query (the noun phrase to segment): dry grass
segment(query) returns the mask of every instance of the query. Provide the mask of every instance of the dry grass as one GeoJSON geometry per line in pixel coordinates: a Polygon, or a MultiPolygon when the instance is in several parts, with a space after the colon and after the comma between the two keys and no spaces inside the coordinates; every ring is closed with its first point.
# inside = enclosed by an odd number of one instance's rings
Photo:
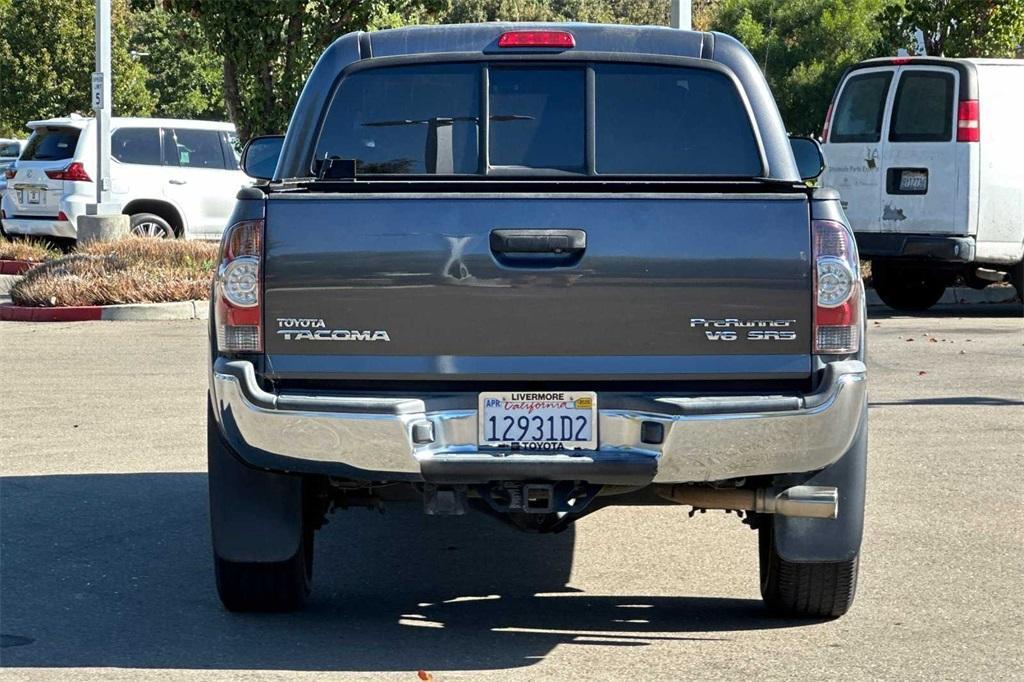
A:
{"type": "Polygon", "coordinates": [[[0,235],[0,260],[13,260],[39,262],[51,260],[60,256],[61,252],[52,246],[48,242],[29,239],[22,239],[12,240],[0,235]]]}
{"type": "Polygon", "coordinates": [[[73,306],[168,302],[202,299],[207,297],[218,254],[217,244],[201,242],[139,238],[127,238],[111,243],[94,243],[80,248],[77,252],[49,262],[34,269],[12,288],[11,297],[14,304],[30,306],[73,306]]]}

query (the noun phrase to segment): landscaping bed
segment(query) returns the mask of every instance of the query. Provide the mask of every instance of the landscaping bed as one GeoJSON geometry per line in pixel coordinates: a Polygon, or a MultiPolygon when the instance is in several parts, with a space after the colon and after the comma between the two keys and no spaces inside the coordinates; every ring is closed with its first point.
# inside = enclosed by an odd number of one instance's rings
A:
{"type": "Polygon", "coordinates": [[[27,239],[13,240],[0,236],[0,275],[20,275],[44,262],[60,257],[61,252],[45,241],[31,240],[27,239]]]}
{"type": "Polygon", "coordinates": [[[36,307],[77,307],[188,301],[207,298],[218,255],[218,245],[207,242],[128,237],[111,243],[95,243],[79,247],[72,253],[49,260],[31,269],[10,290],[13,305],[36,307]]]}

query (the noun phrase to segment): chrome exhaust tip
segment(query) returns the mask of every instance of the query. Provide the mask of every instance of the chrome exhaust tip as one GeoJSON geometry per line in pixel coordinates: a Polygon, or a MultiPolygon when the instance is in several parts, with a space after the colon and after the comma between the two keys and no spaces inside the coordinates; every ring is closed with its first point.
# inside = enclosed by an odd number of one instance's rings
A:
{"type": "Polygon", "coordinates": [[[775,489],[759,489],[756,495],[754,511],[791,517],[834,519],[838,517],[838,489],[834,487],[802,485],[779,490],[775,489]]]}

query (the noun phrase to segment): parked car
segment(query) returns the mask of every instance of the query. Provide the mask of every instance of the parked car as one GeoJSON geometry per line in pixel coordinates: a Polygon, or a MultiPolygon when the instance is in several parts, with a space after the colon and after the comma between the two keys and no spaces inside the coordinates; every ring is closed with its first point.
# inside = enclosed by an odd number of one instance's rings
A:
{"type": "Polygon", "coordinates": [[[7,183],[7,176],[6,171],[18,157],[24,147],[25,141],[16,139],[6,138],[0,138],[0,197],[6,189],[7,183]]]}
{"type": "MultiPolygon", "coordinates": [[[[230,123],[165,119],[115,118],[111,119],[111,197],[131,219],[133,233],[146,236],[215,239],[221,235],[233,205],[233,194],[249,181],[240,170],[233,144],[234,130],[230,123]]],[[[19,160],[8,174],[10,189],[2,199],[3,227],[10,233],[75,238],[77,217],[85,212],[85,205],[95,203],[96,147],[95,119],[76,116],[29,122],[27,126],[33,131],[19,160]]]]}
{"type": "Polygon", "coordinates": [[[243,166],[263,183],[239,191],[212,292],[208,455],[213,548],[219,597],[230,610],[297,609],[310,587],[314,534],[330,508],[376,505],[407,493],[430,515],[459,515],[477,509],[525,531],[555,533],[588,513],[616,504],[672,504],[748,512],[745,521],[759,532],[761,592],[771,609],[801,616],[838,617],[853,601],[862,531],[867,432],[864,305],[854,240],[835,192],[803,183],[821,172],[821,150],[813,139],[789,140],[764,77],[748,50],[729,36],[652,27],[495,23],[346,34],[327,49],[308,78],[284,138],[256,138],[243,152],[243,166]]]}
{"type": "Polygon", "coordinates": [[[871,260],[874,288],[885,303],[901,310],[924,310],[935,304],[959,274],[970,285],[980,289],[1008,274],[1020,294],[1024,275],[1024,166],[1020,159],[1024,138],[1019,119],[1024,106],[1024,60],[897,57],[864,61],[849,68],[840,81],[823,132],[824,150],[828,165],[822,182],[838,189],[856,234],[861,256],[871,260]]]}

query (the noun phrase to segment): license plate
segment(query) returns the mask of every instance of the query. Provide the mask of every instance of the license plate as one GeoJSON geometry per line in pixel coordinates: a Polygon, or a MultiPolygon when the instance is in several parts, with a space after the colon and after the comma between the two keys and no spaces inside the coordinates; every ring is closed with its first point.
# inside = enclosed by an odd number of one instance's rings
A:
{"type": "Polygon", "coordinates": [[[20,204],[32,204],[37,205],[45,203],[45,193],[40,190],[18,190],[18,200],[20,204]]]}
{"type": "Polygon", "coordinates": [[[517,450],[597,450],[597,397],[595,392],[580,392],[545,391],[541,392],[488,392],[479,394],[479,445],[517,450]]]}
{"type": "Polygon", "coordinates": [[[903,171],[900,176],[900,191],[909,192],[923,192],[927,191],[928,181],[927,171],[903,171]]]}

